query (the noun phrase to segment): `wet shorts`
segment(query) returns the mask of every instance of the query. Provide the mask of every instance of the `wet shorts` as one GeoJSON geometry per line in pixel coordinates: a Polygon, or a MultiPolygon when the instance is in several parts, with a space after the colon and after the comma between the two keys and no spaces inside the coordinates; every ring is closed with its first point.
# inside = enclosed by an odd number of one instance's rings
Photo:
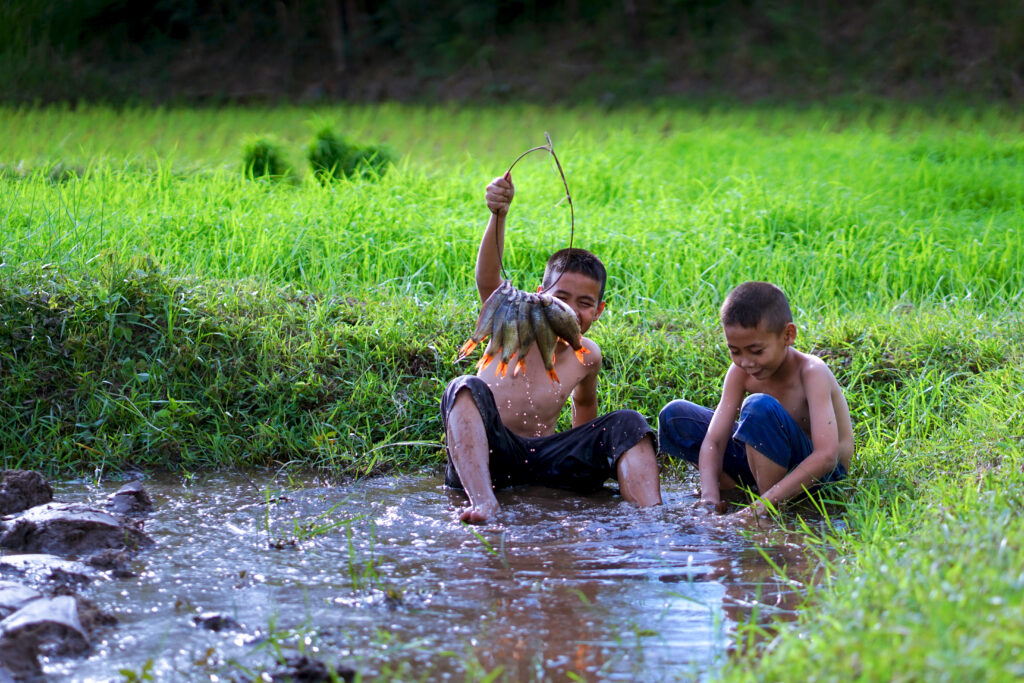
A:
{"type": "MultiPolygon", "coordinates": [[[[723,454],[723,470],[738,484],[757,491],[756,481],[747,461],[745,445],[749,445],[775,463],[791,471],[814,451],[812,442],[776,399],[766,394],[751,394],[744,401],[733,434],[723,454]]],[[[659,416],[659,442],[661,450],[671,456],[684,459],[694,465],[698,465],[700,448],[709,427],[714,411],[684,400],[675,400],[665,406],[659,416]]],[[[840,462],[834,470],[823,478],[820,483],[841,480],[846,474],[845,468],[840,462]]]]}
{"type": "MultiPolygon", "coordinates": [[[[444,392],[441,403],[442,419],[447,431],[447,417],[452,409],[458,392],[464,389],[469,391],[480,413],[487,435],[490,452],[489,466],[492,484],[495,489],[527,484],[540,485],[580,492],[590,492],[601,488],[606,479],[616,478],[616,462],[621,455],[649,435],[655,444],[656,434],[641,414],[631,410],[618,410],[566,431],[547,436],[533,438],[520,436],[508,430],[502,422],[491,391],[485,381],[476,376],[466,375],[452,380],[444,392]]],[[[463,488],[449,455],[444,484],[456,488],[463,488]]]]}

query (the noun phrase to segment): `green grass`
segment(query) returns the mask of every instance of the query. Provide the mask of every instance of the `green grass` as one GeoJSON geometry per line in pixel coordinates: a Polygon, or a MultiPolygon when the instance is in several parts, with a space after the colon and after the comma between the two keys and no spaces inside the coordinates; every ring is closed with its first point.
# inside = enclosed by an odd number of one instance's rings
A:
{"type": "MultiPolygon", "coordinates": [[[[294,463],[348,476],[435,467],[443,461],[437,403],[446,381],[471,367],[450,362],[474,323],[473,261],[486,217],[482,188],[550,131],[577,207],[575,244],[595,250],[609,265],[608,310],[591,332],[606,356],[599,396],[603,409],[633,406],[653,420],[664,403],[678,396],[713,405],[727,364],[715,312],[728,289],[744,279],[769,279],[788,291],[800,331],[797,346],[825,356],[847,390],[859,449],[848,481],[835,491],[837,529],[807,534],[809,548],[839,548],[796,625],[759,639],[719,674],[745,680],[1009,680],[1021,674],[1022,468],[1024,226],[1024,152],[1018,117],[1006,110],[956,108],[933,114],[907,105],[750,108],[706,104],[611,111],[592,109],[367,107],[194,110],[0,109],[7,174],[0,177],[0,443],[4,467],[34,467],[55,475],[142,467],[186,470],[294,463]],[[245,179],[239,170],[245,136],[272,133],[298,158],[312,134],[311,122],[329,119],[354,139],[383,141],[399,154],[394,168],[374,183],[345,179],[322,186],[306,172],[289,184],[245,179]],[[83,173],[56,179],[50,171],[58,162],[83,173]]],[[[538,153],[517,165],[505,263],[520,288],[538,282],[546,255],[568,243],[569,217],[559,175],[538,153]]]]}

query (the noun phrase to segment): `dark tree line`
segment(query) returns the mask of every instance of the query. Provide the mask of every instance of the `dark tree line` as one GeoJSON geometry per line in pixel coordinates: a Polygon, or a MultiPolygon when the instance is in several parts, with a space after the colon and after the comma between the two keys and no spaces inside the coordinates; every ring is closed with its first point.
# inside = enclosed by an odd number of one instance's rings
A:
{"type": "MultiPolygon", "coordinates": [[[[170,66],[192,59],[223,71],[224,63],[263,64],[274,72],[274,87],[294,93],[313,80],[323,81],[331,94],[351,94],[350,85],[372,73],[415,73],[423,79],[474,69],[500,72],[521,63],[534,68],[541,62],[528,55],[544,54],[582,63],[652,81],[636,93],[657,92],[657,81],[702,82],[727,86],[758,79],[779,85],[797,79],[825,86],[832,82],[868,89],[909,83],[950,88],[1000,97],[1019,97],[1024,91],[1024,0],[993,2],[941,0],[625,0],[505,0],[152,0],[8,0],[0,9],[0,87],[32,90],[31,79],[55,71],[84,81],[129,72],[171,82],[170,66]]],[[[16,93],[0,92],[8,100],[16,93]]]]}

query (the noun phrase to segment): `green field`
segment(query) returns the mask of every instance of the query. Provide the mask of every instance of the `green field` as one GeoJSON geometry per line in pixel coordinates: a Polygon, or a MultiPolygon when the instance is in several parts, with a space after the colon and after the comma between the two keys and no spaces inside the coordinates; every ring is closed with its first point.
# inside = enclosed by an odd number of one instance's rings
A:
{"type": "MultiPolygon", "coordinates": [[[[859,446],[850,477],[837,493],[836,530],[807,537],[809,549],[838,547],[799,622],[768,639],[742,628],[757,666],[738,655],[722,676],[757,680],[1013,680],[1024,674],[1024,516],[1024,324],[1024,135],[1018,114],[996,108],[928,111],[896,104],[799,108],[707,104],[639,109],[425,108],[390,105],[326,109],[0,109],[0,237],[0,444],[5,468],[38,468],[53,476],[157,468],[181,470],[290,464],[323,469],[336,478],[436,467],[443,461],[437,403],[446,381],[470,368],[451,363],[474,321],[473,259],[487,215],[482,189],[521,152],[552,135],[576,208],[574,244],[597,252],[609,266],[608,310],[591,332],[606,357],[599,393],[602,408],[635,407],[653,421],[663,403],[678,396],[712,405],[728,361],[715,317],[727,289],[746,279],[772,280],[788,292],[800,330],[796,346],[825,356],[847,391],[859,446]],[[327,120],[357,140],[387,142],[399,161],[381,180],[317,184],[302,161],[314,125],[327,120]],[[240,171],[242,139],[267,132],[285,142],[300,173],[293,183],[245,179],[240,171]]],[[[570,214],[552,161],[536,153],[517,165],[505,263],[518,287],[538,283],[545,257],[569,241],[570,214]]]]}

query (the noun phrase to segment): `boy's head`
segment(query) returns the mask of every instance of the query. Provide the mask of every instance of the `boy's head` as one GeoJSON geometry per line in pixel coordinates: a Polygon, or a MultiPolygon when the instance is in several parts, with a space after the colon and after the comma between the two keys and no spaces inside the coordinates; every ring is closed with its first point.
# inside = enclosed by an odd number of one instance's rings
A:
{"type": "Polygon", "coordinates": [[[554,253],[547,261],[540,290],[545,291],[569,304],[578,315],[581,331],[585,333],[592,323],[598,318],[605,308],[603,297],[607,277],[605,267],[599,258],[587,250],[576,248],[568,248],[554,253]]]}
{"type": "Polygon", "coordinates": [[[788,301],[783,292],[777,286],[763,282],[746,282],[733,289],[727,296],[720,313],[726,341],[733,363],[753,378],[766,381],[777,372],[788,356],[789,348],[796,339],[796,331],[788,301]]]}
{"type": "Polygon", "coordinates": [[[741,284],[732,290],[726,297],[720,311],[722,327],[735,326],[746,328],[756,328],[763,322],[765,331],[773,333],[781,333],[788,323],[792,323],[792,314],[787,298],[780,288],[771,283],[751,281],[741,284]]]}

